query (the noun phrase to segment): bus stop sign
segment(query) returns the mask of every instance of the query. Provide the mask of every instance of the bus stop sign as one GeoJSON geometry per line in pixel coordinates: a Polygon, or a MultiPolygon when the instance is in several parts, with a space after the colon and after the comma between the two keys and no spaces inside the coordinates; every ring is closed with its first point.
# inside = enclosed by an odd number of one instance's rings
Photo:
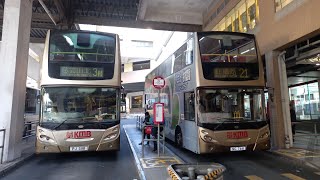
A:
{"type": "Polygon", "coordinates": [[[153,86],[157,89],[161,89],[165,86],[165,82],[164,78],[160,76],[156,76],[153,80],[153,86]]]}
{"type": "Polygon", "coordinates": [[[164,121],[164,103],[154,103],[153,112],[154,110],[153,114],[154,112],[154,124],[156,124],[163,123],[164,121]]]}

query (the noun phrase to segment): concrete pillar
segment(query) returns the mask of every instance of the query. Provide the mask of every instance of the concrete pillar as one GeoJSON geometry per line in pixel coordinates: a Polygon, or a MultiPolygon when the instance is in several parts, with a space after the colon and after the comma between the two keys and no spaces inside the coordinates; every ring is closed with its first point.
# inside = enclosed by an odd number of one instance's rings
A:
{"type": "Polygon", "coordinates": [[[291,147],[292,143],[292,137],[290,117],[289,108],[289,101],[287,81],[286,74],[285,65],[283,61],[281,60],[280,53],[276,51],[265,53],[266,59],[267,85],[269,96],[268,102],[269,104],[270,118],[271,138],[271,144],[273,149],[278,149],[291,147]]]}
{"type": "Polygon", "coordinates": [[[32,11],[32,0],[6,0],[4,7],[4,14],[2,34],[1,56],[0,61],[0,75],[1,79],[0,84],[0,128],[6,128],[6,138],[4,144],[4,154],[3,161],[6,162],[13,160],[21,156],[22,147],[21,146],[24,122],[24,115],[27,71],[29,42],[32,11]]]}

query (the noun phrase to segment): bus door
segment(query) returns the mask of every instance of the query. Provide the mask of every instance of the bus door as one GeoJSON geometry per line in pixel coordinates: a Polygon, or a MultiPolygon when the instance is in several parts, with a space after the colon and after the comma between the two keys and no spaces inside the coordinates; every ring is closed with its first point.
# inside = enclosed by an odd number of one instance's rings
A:
{"type": "Polygon", "coordinates": [[[194,92],[185,92],[184,95],[184,105],[183,120],[181,121],[181,125],[183,130],[182,134],[183,138],[183,146],[188,149],[192,151],[196,152],[198,148],[198,142],[197,144],[198,134],[197,127],[195,119],[195,97],[194,92]]]}

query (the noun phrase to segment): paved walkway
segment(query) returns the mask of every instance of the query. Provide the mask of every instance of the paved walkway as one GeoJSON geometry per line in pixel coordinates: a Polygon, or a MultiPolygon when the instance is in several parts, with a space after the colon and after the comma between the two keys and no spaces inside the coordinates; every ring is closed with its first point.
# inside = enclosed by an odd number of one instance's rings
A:
{"type": "Polygon", "coordinates": [[[30,158],[34,155],[35,151],[35,136],[28,138],[24,140],[22,140],[21,146],[23,147],[21,157],[14,160],[15,161],[8,162],[1,164],[0,165],[0,177],[5,173],[6,173],[11,170],[15,168],[19,165],[26,160],[30,158]]]}
{"type": "Polygon", "coordinates": [[[162,179],[160,180],[171,179],[167,171],[167,167],[171,164],[179,164],[184,162],[173,153],[165,147],[165,152],[166,153],[162,154],[162,149],[163,147],[160,143],[160,156],[159,158],[157,152],[152,152],[153,148],[153,142],[150,142],[150,146],[146,145],[144,147],[144,157],[142,157],[142,146],[138,144],[141,142],[141,131],[137,129],[135,125],[125,125],[123,126],[132,150],[135,157],[136,163],[139,170],[140,176],[142,180],[157,180],[162,179]]]}
{"type": "Polygon", "coordinates": [[[312,151],[305,149],[300,148],[296,148],[292,147],[294,148],[275,150],[271,152],[273,152],[282,156],[288,157],[292,159],[297,160],[315,169],[316,169],[320,170],[320,152],[318,151],[312,151]]]}

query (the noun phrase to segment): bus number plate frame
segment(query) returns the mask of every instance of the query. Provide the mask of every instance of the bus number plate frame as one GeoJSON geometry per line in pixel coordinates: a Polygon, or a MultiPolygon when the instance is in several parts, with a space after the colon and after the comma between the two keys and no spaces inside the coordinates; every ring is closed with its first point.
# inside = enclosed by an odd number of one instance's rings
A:
{"type": "Polygon", "coordinates": [[[245,151],[246,150],[246,146],[243,146],[239,147],[230,147],[230,151],[245,151]]]}
{"type": "Polygon", "coordinates": [[[89,150],[89,146],[70,146],[70,152],[74,152],[87,151],[89,150]]]}

